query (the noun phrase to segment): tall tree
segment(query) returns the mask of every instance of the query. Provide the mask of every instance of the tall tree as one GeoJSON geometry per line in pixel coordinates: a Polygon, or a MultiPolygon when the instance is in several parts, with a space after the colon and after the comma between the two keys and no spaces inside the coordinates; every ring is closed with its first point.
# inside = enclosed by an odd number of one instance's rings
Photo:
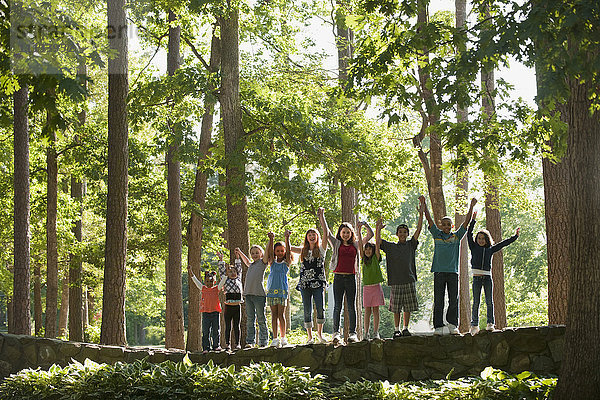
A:
{"type": "Polygon", "coordinates": [[[30,335],[31,331],[30,312],[30,239],[29,235],[30,207],[29,160],[28,97],[28,84],[22,83],[20,89],[13,94],[14,108],[13,120],[14,138],[14,264],[13,292],[11,320],[13,324],[9,324],[9,333],[30,335]]]}
{"type": "Polygon", "coordinates": [[[122,345],[126,344],[125,327],[125,294],[127,238],[128,152],[128,136],[127,105],[128,83],[127,23],[124,0],[108,0],[107,4],[109,49],[114,52],[114,58],[110,58],[108,64],[108,184],[106,223],[106,237],[101,334],[100,343],[105,344],[122,345]]]}
{"type": "MultiPolygon", "coordinates": [[[[468,261],[468,250],[466,237],[463,237],[460,247],[459,264],[459,331],[464,332],[469,331],[471,318],[468,261]]],[[[465,218],[468,205],[469,171],[467,166],[459,168],[456,173],[455,180],[455,200],[456,206],[454,222],[457,224],[465,218]]],[[[466,29],[466,0],[455,0],[455,26],[460,31],[466,29]]],[[[468,122],[468,105],[459,104],[457,106],[457,124],[464,124],[468,122]]],[[[464,52],[466,48],[464,40],[458,39],[457,53],[464,52]]],[[[457,148],[457,160],[461,155],[461,150],[457,148]]]]}
{"type": "Polygon", "coordinates": [[[69,278],[68,271],[65,271],[60,285],[61,287],[61,299],[59,312],[58,317],[58,336],[67,336],[68,317],[70,313],[69,310],[69,278]]]}
{"type": "Polygon", "coordinates": [[[46,150],[47,192],[46,235],[46,258],[47,266],[46,271],[47,275],[46,284],[46,310],[45,337],[53,338],[57,336],[58,291],[58,247],[56,226],[57,222],[58,176],[57,156],[56,147],[56,133],[52,126],[52,121],[53,117],[50,111],[47,111],[47,125],[46,129],[49,140],[49,144],[46,150]]]}
{"type": "MultiPolygon", "coordinates": [[[[208,85],[205,97],[204,113],[202,119],[198,160],[196,169],[194,189],[192,201],[196,206],[192,210],[187,232],[188,258],[188,265],[196,276],[200,276],[204,219],[201,213],[197,212],[197,209],[204,210],[206,202],[207,184],[207,173],[204,165],[208,157],[211,142],[212,128],[216,98],[213,93],[215,86],[212,79],[208,85]]],[[[192,281],[191,276],[188,276],[189,297],[188,320],[188,332],[186,350],[191,351],[198,351],[201,347],[201,320],[199,311],[201,294],[192,281]]],[[[216,25],[213,29],[209,66],[209,73],[214,74],[218,73],[220,62],[220,41],[215,31],[216,25]]]]}
{"type": "Polygon", "coordinates": [[[43,329],[42,310],[41,272],[41,266],[39,262],[36,262],[34,268],[34,333],[36,336],[41,335],[43,329]]]}
{"type": "MultiPolygon", "coordinates": [[[[181,187],[179,149],[180,133],[176,131],[178,124],[169,124],[170,130],[168,137],[168,149],[166,154],[168,194],[167,204],[168,224],[168,259],[166,267],[166,303],[165,348],[185,349],[183,318],[181,269],[182,249],[181,197],[181,187]]],[[[177,21],[177,15],[170,9],[168,13],[169,29],[169,36],[167,60],[167,73],[172,77],[180,66],[180,50],[181,28],[177,21]]]]}

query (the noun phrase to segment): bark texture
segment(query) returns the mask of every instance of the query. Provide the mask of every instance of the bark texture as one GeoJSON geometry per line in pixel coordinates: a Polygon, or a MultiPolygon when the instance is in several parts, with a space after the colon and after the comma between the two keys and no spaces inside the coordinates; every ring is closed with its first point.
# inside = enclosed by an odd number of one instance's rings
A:
{"type": "MultiPolygon", "coordinates": [[[[166,297],[165,348],[185,349],[184,334],[181,272],[182,252],[181,196],[180,191],[181,183],[179,153],[180,132],[177,131],[178,122],[170,126],[170,142],[166,157],[168,195],[167,204],[168,226],[168,258],[166,268],[166,297]]],[[[180,50],[181,26],[173,26],[177,20],[177,16],[169,10],[169,36],[167,60],[167,73],[172,76],[180,66],[180,50]]]]}
{"type": "MultiPolygon", "coordinates": [[[[216,87],[210,83],[208,89],[209,94],[205,97],[205,109],[202,120],[198,159],[196,171],[193,196],[192,200],[198,209],[204,210],[205,206],[207,187],[207,174],[204,169],[204,163],[208,156],[211,143],[212,127],[216,100],[211,96],[216,87]]],[[[191,276],[188,276],[189,297],[188,320],[188,330],[186,350],[191,351],[197,351],[201,349],[201,316],[199,312],[201,295],[200,291],[192,281],[191,276]]],[[[202,215],[192,210],[187,232],[188,256],[188,265],[196,276],[201,276],[201,264],[203,229],[203,219],[202,215]]],[[[211,45],[211,53],[209,65],[211,73],[217,73],[220,65],[220,41],[213,30],[211,45]]]]}
{"type": "MultiPolygon", "coordinates": [[[[46,308],[45,337],[53,338],[57,336],[58,289],[58,260],[57,237],[56,227],[57,221],[57,198],[58,176],[57,156],[55,147],[56,141],[56,134],[54,130],[50,128],[49,137],[49,145],[46,151],[47,177],[47,204],[46,227],[46,254],[47,268],[46,291],[46,308]]],[[[49,123],[52,117],[48,111],[47,118],[49,123]]]]}
{"type": "Polygon", "coordinates": [[[41,335],[43,330],[42,309],[41,279],[41,268],[39,263],[35,263],[34,272],[34,331],[36,336],[41,335]]]}
{"type": "Polygon", "coordinates": [[[598,90],[588,82],[584,83],[573,80],[569,82],[570,97],[567,103],[566,118],[568,125],[568,150],[573,156],[570,160],[569,224],[567,225],[571,245],[569,246],[570,266],[567,324],[564,346],[564,353],[557,388],[553,398],[558,400],[569,399],[600,399],[600,316],[600,259],[596,256],[600,250],[600,151],[600,115],[596,111],[592,116],[590,108],[589,94],[598,90]]]}
{"type": "Polygon", "coordinates": [[[58,336],[62,337],[67,335],[67,328],[69,312],[69,280],[67,272],[61,281],[61,299],[59,312],[58,325],[58,336]]]}
{"type": "Polygon", "coordinates": [[[126,345],[125,326],[125,286],[126,276],[125,272],[127,244],[128,145],[127,99],[128,84],[127,24],[124,0],[107,0],[109,46],[117,56],[108,60],[108,185],[107,206],[105,259],[101,333],[100,344],[126,345]]]}
{"type": "Polygon", "coordinates": [[[30,238],[29,234],[30,218],[29,155],[28,103],[28,86],[24,85],[13,94],[14,105],[14,183],[14,260],[12,310],[9,320],[9,333],[31,335],[30,310],[30,238]]]}

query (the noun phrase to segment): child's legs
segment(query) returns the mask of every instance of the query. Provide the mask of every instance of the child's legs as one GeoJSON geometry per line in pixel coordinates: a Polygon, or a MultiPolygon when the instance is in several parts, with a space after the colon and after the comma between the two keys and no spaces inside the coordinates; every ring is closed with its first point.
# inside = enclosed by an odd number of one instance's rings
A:
{"type": "Polygon", "coordinates": [[[354,274],[351,275],[346,275],[345,284],[345,290],[347,302],[349,319],[349,334],[356,334],[356,278],[354,274]]]}
{"type": "Polygon", "coordinates": [[[266,298],[265,296],[255,296],[254,301],[256,312],[259,330],[259,345],[267,345],[269,336],[266,320],[265,310],[266,298]]]}
{"type": "Polygon", "coordinates": [[[210,321],[209,313],[202,312],[202,346],[203,350],[208,350],[211,348],[210,343],[210,330],[211,326],[209,321],[210,321]]]}
{"type": "Polygon", "coordinates": [[[212,325],[211,330],[212,344],[212,348],[215,349],[219,347],[220,347],[220,312],[214,312],[209,322],[210,325],[212,325]]]}
{"type": "Polygon", "coordinates": [[[271,307],[270,305],[271,312],[273,339],[276,339],[278,336],[278,316],[277,305],[272,305],[271,307]]]}
{"type": "Polygon", "coordinates": [[[225,342],[228,346],[230,343],[230,341],[232,322],[234,314],[233,306],[232,306],[225,304],[224,308],[225,330],[225,342]]]}
{"type": "Polygon", "coordinates": [[[405,311],[404,313],[403,311],[403,319],[404,327],[408,327],[410,318],[410,313],[409,311],[405,311]]]}
{"type": "MultiPolygon", "coordinates": [[[[364,322],[364,327],[365,335],[369,332],[370,326],[370,319],[372,312],[373,307],[365,307],[364,322]]],[[[378,330],[374,328],[375,332],[376,331],[378,330]]]]}
{"type": "MultiPolygon", "coordinates": [[[[481,292],[483,281],[482,276],[473,275],[472,289],[473,297],[472,313],[471,326],[479,326],[479,312],[481,292]]],[[[487,301],[487,295],[486,298],[487,301]]]]}
{"type": "Polygon", "coordinates": [[[400,313],[394,312],[394,326],[395,330],[400,327],[400,313]]]}
{"type": "Polygon", "coordinates": [[[239,345],[240,343],[240,329],[241,309],[241,305],[237,304],[239,305],[233,306],[232,305],[233,313],[232,319],[233,321],[233,329],[234,333],[235,345],[239,345]]]}
{"type": "Polygon", "coordinates": [[[311,338],[312,336],[311,332],[312,326],[312,289],[308,288],[303,288],[305,289],[301,289],[301,293],[303,305],[304,319],[304,326],[308,333],[308,337],[311,338]]]}
{"type": "Polygon", "coordinates": [[[376,306],[372,308],[373,310],[373,322],[374,332],[378,332],[379,331],[380,319],[379,306],[376,306]]]}
{"type": "Polygon", "coordinates": [[[439,328],[444,326],[443,319],[444,300],[445,296],[446,284],[443,274],[445,273],[438,272],[434,272],[434,305],[433,318],[434,328],[439,328]]]}
{"type": "Polygon", "coordinates": [[[247,295],[245,297],[245,301],[246,305],[245,305],[247,321],[246,330],[247,328],[246,344],[254,344],[256,336],[256,329],[255,325],[256,315],[255,303],[254,299],[259,296],[247,295]]]}
{"type": "Polygon", "coordinates": [[[277,308],[278,317],[279,321],[279,327],[281,336],[283,339],[286,335],[286,325],[285,314],[286,306],[282,305],[278,305],[277,308]]]}
{"type": "Polygon", "coordinates": [[[493,281],[491,276],[484,276],[483,282],[483,286],[486,300],[487,310],[487,323],[494,324],[495,322],[494,312],[493,295],[493,281]]]}
{"type": "Polygon", "coordinates": [[[446,273],[446,284],[448,292],[449,304],[446,316],[448,323],[458,327],[458,273],[446,273]]]}
{"type": "Polygon", "coordinates": [[[334,302],[333,321],[333,332],[339,332],[342,306],[344,294],[344,286],[343,275],[339,274],[334,274],[333,287],[334,302]]]}
{"type": "Polygon", "coordinates": [[[318,336],[321,337],[322,335],[323,324],[325,323],[324,304],[324,287],[312,289],[312,294],[316,310],[316,319],[318,336]]]}

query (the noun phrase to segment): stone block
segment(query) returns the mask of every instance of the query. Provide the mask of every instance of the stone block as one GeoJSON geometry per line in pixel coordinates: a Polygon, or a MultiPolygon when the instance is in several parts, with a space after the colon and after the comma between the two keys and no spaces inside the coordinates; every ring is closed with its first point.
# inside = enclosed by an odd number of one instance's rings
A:
{"type": "Polygon", "coordinates": [[[384,345],[384,358],[389,366],[399,366],[418,367],[423,359],[428,355],[438,352],[438,356],[441,357],[445,355],[445,351],[438,345],[434,348],[430,348],[423,345],[417,345],[406,343],[400,340],[393,341],[386,341],[384,345]]]}
{"type": "Polygon", "coordinates": [[[370,349],[371,359],[374,361],[378,361],[378,362],[383,360],[384,346],[384,341],[380,340],[373,340],[370,344],[370,349]]]}
{"type": "Polygon", "coordinates": [[[477,335],[473,337],[474,341],[474,342],[481,352],[485,354],[489,354],[491,346],[491,341],[489,335],[478,334],[477,335]]]}
{"type": "Polygon", "coordinates": [[[124,358],[124,349],[123,347],[113,346],[102,346],[100,349],[100,357],[104,359],[119,360],[123,360],[124,358]]]}
{"type": "Polygon", "coordinates": [[[204,364],[208,359],[206,355],[199,352],[190,352],[192,353],[188,353],[188,357],[192,363],[197,364],[204,364]]]}
{"type": "Polygon", "coordinates": [[[474,365],[478,365],[484,363],[484,358],[482,353],[477,350],[469,349],[465,349],[462,351],[458,351],[450,354],[450,358],[454,361],[464,366],[468,366],[469,367],[474,365]]]}
{"type": "Polygon", "coordinates": [[[275,354],[277,362],[284,364],[291,356],[294,348],[290,346],[286,346],[286,347],[279,348],[277,352],[275,354]]]}
{"type": "Polygon", "coordinates": [[[362,365],[367,359],[368,355],[367,353],[369,344],[366,342],[361,342],[353,345],[344,346],[342,352],[342,358],[345,365],[352,366],[356,367],[362,365]]]}
{"type": "Polygon", "coordinates": [[[320,365],[317,361],[313,356],[313,349],[309,347],[296,347],[292,353],[291,357],[287,359],[288,366],[289,365],[301,367],[308,367],[312,371],[316,369],[320,365]]]}
{"type": "Polygon", "coordinates": [[[81,343],[69,342],[64,342],[59,346],[59,350],[58,351],[65,360],[69,360],[74,357],[80,352],[82,347],[81,343]]]}
{"type": "Polygon", "coordinates": [[[47,344],[43,344],[39,346],[38,356],[38,360],[40,364],[44,365],[53,364],[57,362],[56,353],[55,348],[52,346],[47,344]]]}
{"type": "Polygon", "coordinates": [[[439,337],[439,343],[442,348],[447,352],[453,352],[458,351],[464,348],[464,337],[456,335],[449,335],[447,336],[443,336],[439,337]]]}
{"type": "Polygon", "coordinates": [[[509,359],[509,355],[510,349],[508,342],[506,340],[502,340],[495,345],[492,350],[490,357],[490,364],[495,367],[501,367],[507,365],[509,359]]]}
{"type": "Polygon", "coordinates": [[[406,381],[408,380],[410,375],[410,371],[406,369],[402,368],[391,367],[389,368],[388,369],[388,373],[390,377],[389,380],[392,382],[401,382],[406,381]]]}
{"type": "Polygon", "coordinates": [[[434,362],[424,362],[424,366],[428,369],[433,370],[432,373],[435,372],[442,375],[442,378],[444,378],[457,366],[453,363],[445,362],[432,361],[434,362]]]}
{"type": "Polygon", "coordinates": [[[167,360],[166,354],[161,352],[153,352],[149,354],[148,360],[150,363],[157,364],[161,363],[167,360]]]}
{"type": "Polygon", "coordinates": [[[558,372],[555,368],[555,364],[553,360],[549,357],[545,356],[532,356],[531,370],[538,374],[555,374],[558,372]]]}
{"type": "Polygon", "coordinates": [[[352,368],[344,368],[334,373],[332,376],[333,379],[339,381],[349,381],[354,382],[359,380],[364,377],[363,376],[362,372],[359,370],[352,368]]]}
{"type": "Polygon", "coordinates": [[[27,364],[33,368],[37,367],[38,363],[38,349],[35,343],[31,342],[23,346],[22,347],[23,354],[27,364]]]}
{"type": "Polygon", "coordinates": [[[367,366],[366,370],[373,375],[376,376],[376,380],[384,380],[388,379],[388,368],[384,365],[380,363],[369,363],[367,366]]]}
{"type": "Polygon", "coordinates": [[[523,353],[519,353],[514,356],[513,357],[510,363],[510,372],[513,373],[519,373],[523,371],[531,369],[530,368],[530,360],[528,355],[523,353]]]}
{"type": "Polygon", "coordinates": [[[548,347],[552,356],[553,360],[556,362],[560,362],[562,361],[563,351],[564,341],[564,337],[560,337],[560,338],[555,339],[548,342],[548,347]]]}
{"type": "Polygon", "coordinates": [[[326,355],[324,363],[326,365],[338,365],[342,355],[342,347],[338,347],[336,348],[332,348],[330,352],[326,355]]]}
{"type": "Polygon", "coordinates": [[[17,360],[22,359],[23,347],[18,339],[15,335],[6,335],[5,338],[2,349],[2,354],[0,355],[2,359],[12,364],[17,360]]]}
{"type": "Polygon", "coordinates": [[[422,369],[414,369],[412,370],[411,371],[411,376],[413,380],[424,380],[429,378],[429,374],[426,370],[422,369]]]}
{"type": "Polygon", "coordinates": [[[177,363],[182,362],[185,355],[185,352],[168,352],[166,355],[166,359],[175,363],[177,363]]]}
{"type": "Polygon", "coordinates": [[[527,327],[527,331],[522,333],[520,332],[509,340],[510,347],[517,351],[534,353],[538,353],[546,350],[546,340],[536,331],[534,331],[527,327]]]}
{"type": "Polygon", "coordinates": [[[76,357],[77,360],[83,363],[85,359],[89,359],[93,361],[99,362],[99,353],[100,349],[99,346],[91,345],[86,345],[82,350],[76,357]]]}
{"type": "Polygon", "coordinates": [[[124,353],[124,361],[128,363],[132,363],[136,361],[136,360],[140,360],[145,358],[149,356],[149,354],[147,350],[146,350],[127,349],[124,353]]]}

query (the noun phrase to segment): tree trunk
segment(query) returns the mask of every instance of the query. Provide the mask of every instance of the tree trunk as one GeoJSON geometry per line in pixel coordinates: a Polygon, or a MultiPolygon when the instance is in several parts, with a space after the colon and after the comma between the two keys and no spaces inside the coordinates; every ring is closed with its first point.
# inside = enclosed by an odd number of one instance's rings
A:
{"type": "MultiPolygon", "coordinates": [[[[600,251],[600,178],[600,117],[598,113],[590,114],[591,104],[588,95],[596,89],[590,81],[583,83],[573,80],[569,82],[570,97],[567,103],[566,116],[569,129],[568,138],[568,152],[573,155],[569,160],[570,180],[569,205],[569,224],[565,227],[570,233],[569,253],[571,262],[570,267],[567,324],[564,342],[564,350],[557,388],[554,394],[555,400],[572,399],[598,399],[600,392],[600,375],[598,367],[600,363],[600,304],[600,259],[596,256],[600,251]]],[[[589,55],[590,59],[599,54],[596,50],[589,55]]]]}
{"type": "Polygon", "coordinates": [[[68,273],[65,273],[65,276],[63,277],[61,287],[62,287],[60,309],[59,313],[58,326],[58,336],[62,337],[67,335],[67,327],[69,312],[69,284],[68,273]]]}
{"type": "MultiPolygon", "coordinates": [[[[167,208],[168,220],[168,259],[166,267],[166,303],[165,348],[185,349],[183,315],[181,267],[182,251],[181,195],[179,149],[179,134],[178,129],[179,123],[174,123],[175,127],[170,126],[169,139],[169,147],[166,155],[168,192],[167,208]]],[[[167,60],[167,74],[173,76],[179,67],[180,51],[180,42],[181,26],[171,26],[177,20],[177,16],[169,10],[169,38],[167,60]]]]}
{"type": "MultiPolygon", "coordinates": [[[[83,342],[83,306],[81,277],[82,269],[82,255],[78,252],[76,253],[70,253],[69,258],[69,305],[70,310],[68,323],[69,329],[69,340],[83,342]],[[81,309],[81,312],[76,311],[81,309]]],[[[73,174],[71,177],[71,198],[76,205],[77,213],[77,217],[73,226],[72,231],[78,245],[82,243],[83,197],[84,187],[82,181],[73,174]]],[[[84,87],[87,71],[85,62],[80,62],[78,70],[78,77],[84,87]]],[[[86,119],[86,113],[83,109],[78,116],[79,128],[85,127],[86,119]]],[[[74,143],[79,143],[79,135],[75,135],[74,143]]]]}
{"type": "MultiPolygon", "coordinates": [[[[429,159],[422,147],[422,142],[429,128],[436,125],[439,120],[439,113],[431,87],[431,79],[429,74],[423,66],[429,64],[429,50],[425,46],[418,57],[418,70],[420,90],[422,94],[422,124],[420,132],[413,140],[413,144],[418,150],[418,155],[424,170],[427,182],[434,222],[438,224],[442,217],[446,216],[446,206],[443,188],[442,157],[442,144],[439,135],[432,131],[429,132],[430,145],[429,152],[429,159]]],[[[427,2],[423,0],[419,0],[418,5],[419,9],[417,18],[418,26],[418,31],[428,24],[428,15],[427,2]]]]}
{"type": "MultiPolygon", "coordinates": [[[[468,332],[470,328],[471,309],[469,283],[468,246],[466,237],[462,238],[460,247],[459,264],[459,330],[462,332],[468,332]]],[[[469,203],[468,199],[469,179],[468,168],[466,167],[457,171],[455,181],[455,197],[456,209],[454,219],[456,227],[464,220],[466,209],[469,203]],[[462,210],[465,212],[458,212],[462,210]]],[[[456,15],[455,18],[455,24],[457,28],[465,28],[466,24],[466,0],[455,0],[456,15]]],[[[468,108],[457,104],[457,123],[464,123],[468,122],[468,108]]],[[[459,43],[457,49],[457,53],[464,52],[466,47],[464,43],[459,43]]],[[[460,150],[458,150],[457,157],[460,156],[460,150]]]]}
{"type": "MultiPolygon", "coordinates": [[[[47,207],[46,230],[47,275],[46,284],[46,306],[45,337],[52,338],[57,337],[58,288],[58,257],[56,225],[57,221],[57,193],[58,179],[57,156],[55,147],[56,143],[56,134],[54,130],[50,128],[49,135],[49,144],[46,150],[47,174],[47,207]]],[[[48,111],[47,118],[49,124],[52,117],[48,111]]]]}
{"type": "MultiPolygon", "coordinates": [[[[196,171],[194,189],[192,201],[196,204],[197,208],[204,210],[205,206],[207,187],[207,175],[204,164],[208,156],[211,144],[212,128],[216,100],[212,93],[215,89],[214,84],[209,84],[205,98],[205,110],[202,119],[198,159],[196,171]]],[[[195,285],[188,274],[189,299],[188,316],[188,332],[186,350],[191,351],[198,351],[201,347],[201,316],[199,312],[201,296],[200,290],[195,285]]],[[[201,276],[201,264],[203,225],[203,216],[192,209],[187,234],[188,256],[188,265],[196,276],[201,276]]],[[[220,65],[220,41],[213,30],[211,45],[210,68],[210,73],[217,73],[220,65]]]]}
{"type": "Polygon", "coordinates": [[[14,267],[12,309],[12,324],[9,324],[9,333],[31,335],[30,309],[30,238],[29,234],[30,208],[29,163],[28,97],[28,87],[24,83],[21,88],[13,94],[14,104],[14,235],[14,267]]]}
{"type": "Polygon", "coordinates": [[[108,182],[106,228],[105,262],[104,275],[101,335],[100,344],[126,345],[125,326],[125,274],[127,242],[128,146],[127,100],[128,88],[127,24],[124,0],[108,0],[107,6],[109,34],[109,48],[115,52],[115,58],[108,58],[108,182]]]}
{"type": "Polygon", "coordinates": [[[34,317],[35,329],[34,327],[35,335],[37,336],[41,335],[43,329],[42,310],[42,305],[41,282],[41,269],[40,264],[36,261],[34,269],[34,317]]]}
{"type": "MultiPolygon", "coordinates": [[[[245,179],[245,158],[243,137],[244,133],[242,124],[239,88],[239,39],[238,10],[230,8],[225,15],[218,18],[221,31],[221,83],[220,100],[225,149],[226,175],[226,191],[228,238],[227,242],[230,253],[230,262],[233,263],[235,258],[234,250],[237,246],[246,254],[249,250],[249,237],[247,200],[244,194],[246,184],[245,179]]],[[[245,324],[241,322],[241,344],[245,345],[245,324]]]]}

